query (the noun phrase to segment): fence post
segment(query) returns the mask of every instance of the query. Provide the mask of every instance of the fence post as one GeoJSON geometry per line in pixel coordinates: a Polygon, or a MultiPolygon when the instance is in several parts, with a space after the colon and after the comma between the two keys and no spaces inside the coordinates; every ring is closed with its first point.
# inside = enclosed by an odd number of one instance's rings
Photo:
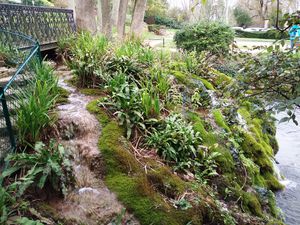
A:
{"type": "Polygon", "coordinates": [[[12,127],[11,123],[8,109],[6,99],[3,91],[1,87],[0,89],[0,93],[3,93],[2,97],[1,98],[2,105],[3,109],[4,116],[6,123],[6,125],[10,141],[12,149],[16,147],[16,143],[12,127]]]}

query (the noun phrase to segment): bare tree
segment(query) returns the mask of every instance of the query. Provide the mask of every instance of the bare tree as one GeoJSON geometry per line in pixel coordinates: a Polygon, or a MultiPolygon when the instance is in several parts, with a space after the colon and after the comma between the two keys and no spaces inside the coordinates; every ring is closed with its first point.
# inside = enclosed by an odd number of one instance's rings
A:
{"type": "Polygon", "coordinates": [[[143,28],[144,17],[147,3],[147,0],[135,0],[134,5],[133,13],[132,17],[131,28],[131,32],[139,36],[140,35],[143,28]]]}

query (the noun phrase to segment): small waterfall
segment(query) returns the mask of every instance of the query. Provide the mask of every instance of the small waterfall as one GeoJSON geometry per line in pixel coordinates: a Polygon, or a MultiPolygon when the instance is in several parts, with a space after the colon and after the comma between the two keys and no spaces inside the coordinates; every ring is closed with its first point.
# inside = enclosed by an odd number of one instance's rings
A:
{"type": "Polygon", "coordinates": [[[271,159],[273,165],[274,173],[275,176],[281,184],[287,188],[288,186],[288,188],[292,188],[296,187],[296,183],[292,181],[285,178],[284,177],[281,173],[276,161],[274,160],[276,159],[271,159]]]}
{"type": "Polygon", "coordinates": [[[211,103],[212,107],[215,107],[219,105],[220,104],[217,98],[216,94],[214,90],[207,90],[207,92],[209,95],[211,99],[211,103]]]}
{"type": "Polygon", "coordinates": [[[237,112],[237,117],[236,118],[239,124],[240,126],[241,124],[241,127],[247,131],[248,130],[248,126],[246,121],[239,112],[238,114],[237,112]]]}

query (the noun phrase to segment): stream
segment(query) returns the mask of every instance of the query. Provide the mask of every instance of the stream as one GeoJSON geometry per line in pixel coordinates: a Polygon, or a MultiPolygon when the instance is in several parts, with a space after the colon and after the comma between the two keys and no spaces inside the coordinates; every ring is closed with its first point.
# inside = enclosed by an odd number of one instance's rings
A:
{"type": "Polygon", "coordinates": [[[77,225],[84,224],[94,225],[101,224],[105,225],[110,224],[114,224],[113,222],[117,217],[122,217],[125,225],[137,225],[139,224],[131,214],[123,213],[125,208],[117,199],[114,193],[109,190],[104,183],[105,169],[104,161],[98,147],[98,141],[101,134],[101,127],[96,118],[87,111],[86,107],[89,102],[95,98],[84,95],[78,92],[75,88],[70,86],[66,81],[72,77],[71,72],[64,67],[59,67],[56,72],[59,76],[59,85],[69,91],[68,103],[58,106],[58,112],[59,118],[57,128],[60,141],[63,145],[69,154],[74,173],[74,188],[68,192],[67,196],[63,199],[55,199],[49,203],[55,210],[60,218],[69,222],[65,224],[77,225]]]}
{"type": "MultiPolygon", "coordinates": [[[[278,206],[281,208],[285,216],[285,221],[287,225],[300,225],[300,126],[296,126],[292,121],[288,123],[283,123],[277,124],[277,135],[276,135],[279,145],[279,151],[276,158],[279,163],[278,167],[279,167],[281,174],[286,178],[282,181],[286,187],[283,191],[276,193],[278,206]]],[[[298,122],[300,119],[300,112],[299,109],[296,113],[298,122]]],[[[279,114],[275,117],[278,119],[282,118],[285,114],[279,114]]]]}

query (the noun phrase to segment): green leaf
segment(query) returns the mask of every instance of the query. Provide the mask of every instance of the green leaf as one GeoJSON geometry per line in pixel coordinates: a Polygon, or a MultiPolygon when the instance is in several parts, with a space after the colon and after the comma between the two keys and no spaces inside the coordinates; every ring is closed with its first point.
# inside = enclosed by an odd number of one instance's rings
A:
{"type": "Polygon", "coordinates": [[[279,122],[280,123],[288,122],[290,119],[290,117],[286,117],[282,118],[279,122]]]}
{"type": "Polygon", "coordinates": [[[2,176],[4,178],[10,176],[17,171],[21,169],[21,166],[15,166],[17,167],[12,167],[8,168],[3,171],[2,176]]]}

